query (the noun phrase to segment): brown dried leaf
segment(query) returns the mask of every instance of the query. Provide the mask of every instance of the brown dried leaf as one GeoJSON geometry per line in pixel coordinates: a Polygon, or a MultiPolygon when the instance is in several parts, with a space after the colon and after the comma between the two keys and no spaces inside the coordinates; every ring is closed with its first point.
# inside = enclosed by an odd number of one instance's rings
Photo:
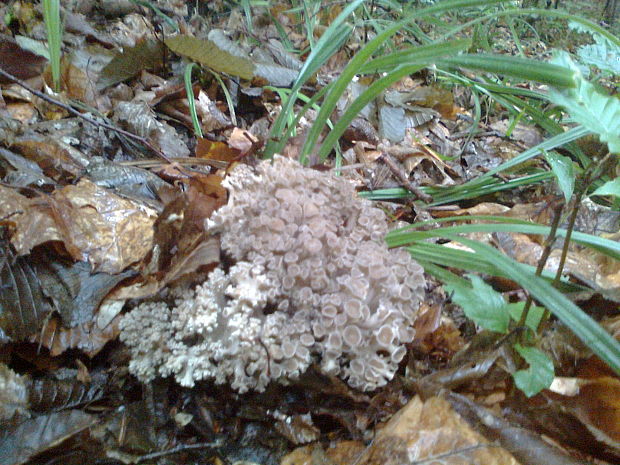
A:
{"type": "Polygon", "coordinates": [[[340,441],[328,447],[325,451],[319,443],[297,448],[293,451],[285,456],[281,460],[280,465],[314,465],[323,464],[327,465],[338,464],[355,464],[356,460],[365,448],[365,445],[360,441],[340,441]]]}
{"type": "Polygon", "coordinates": [[[120,332],[120,327],[119,327],[121,316],[119,315],[112,320],[106,327],[100,328],[94,321],[86,323],[70,328],[64,328],[58,318],[53,318],[44,326],[43,330],[31,338],[31,342],[36,342],[49,349],[51,357],[55,357],[63,353],[69,349],[79,349],[90,357],[94,357],[99,353],[106,343],[116,338],[120,332]]]}
{"type": "Polygon", "coordinates": [[[159,282],[162,286],[197,271],[203,267],[212,265],[219,262],[219,243],[216,238],[209,238],[205,236],[204,222],[218,208],[226,203],[226,191],[221,185],[222,178],[215,175],[206,175],[196,174],[189,181],[189,187],[187,193],[178,196],[168,204],[155,225],[155,236],[154,243],[158,250],[157,265],[150,271],[164,274],[159,282]]]}
{"type": "Polygon", "coordinates": [[[61,241],[62,237],[56,226],[47,197],[30,199],[20,194],[15,190],[0,185],[0,217],[7,219],[3,223],[11,225],[12,234],[10,240],[18,255],[26,255],[36,246],[43,243],[53,241],[61,241]]]}
{"type": "Polygon", "coordinates": [[[601,373],[597,378],[556,378],[549,389],[561,395],[552,397],[563,406],[563,411],[567,412],[576,417],[594,436],[598,440],[615,449],[620,454],[620,378],[613,376],[606,376],[601,373]],[[571,387],[570,391],[566,390],[567,384],[571,387]]]}
{"type": "Polygon", "coordinates": [[[210,99],[205,92],[201,91],[198,95],[198,99],[195,101],[197,114],[200,116],[203,131],[210,132],[228,127],[232,124],[230,118],[220,110],[216,102],[210,99]]]}
{"type": "Polygon", "coordinates": [[[391,418],[384,428],[380,430],[369,448],[364,451],[357,461],[357,465],[400,465],[424,460],[453,465],[470,465],[474,463],[482,463],[486,465],[515,465],[519,464],[507,451],[486,440],[482,435],[471,429],[467,423],[452,409],[447,401],[439,397],[432,397],[423,402],[417,395],[407,405],[391,418]]]}
{"type": "Polygon", "coordinates": [[[295,445],[308,443],[318,440],[321,431],[313,424],[310,414],[302,414],[304,415],[283,416],[277,420],[274,426],[276,430],[295,445]]]}
{"type": "Polygon", "coordinates": [[[229,163],[238,158],[240,154],[239,150],[232,148],[228,145],[222,142],[213,141],[203,138],[197,139],[196,152],[196,157],[205,159],[221,161],[229,163]]]}
{"type": "MultiPolygon", "coordinates": [[[[12,37],[4,34],[0,34],[0,62],[2,69],[20,79],[25,80],[37,76],[41,74],[46,63],[47,59],[22,48],[17,43],[12,37]]],[[[0,84],[5,84],[11,82],[4,77],[0,77],[0,84]]]]}
{"type": "Polygon", "coordinates": [[[60,140],[51,136],[42,136],[35,134],[27,134],[15,140],[12,148],[20,153],[27,158],[36,162],[41,168],[46,175],[58,182],[67,183],[79,176],[86,166],[87,162],[80,153],[60,140]]]}
{"type": "Polygon", "coordinates": [[[228,143],[230,147],[239,151],[243,155],[250,153],[259,141],[250,131],[244,130],[235,127],[230,135],[228,139],[228,143]]]}
{"type": "MultiPolygon", "coordinates": [[[[98,100],[99,95],[94,85],[86,71],[73,64],[70,57],[64,57],[61,61],[61,79],[62,87],[66,97],[80,101],[94,108],[101,109],[98,100]]],[[[49,67],[44,74],[45,81],[51,85],[52,81],[51,70],[49,67]]]]}
{"type": "Polygon", "coordinates": [[[50,199],[58,229],[62,235],[65,247],[75,260],[89,262],[94,270],[115,274],[140,260],[151,250],[153,234],[153,224],[155,220],[155,211],[142,205],[120,197],[105,189],[99,187],[83,178],[76,186],[67,186],[53,194],[50,199]]]}
{"type": "Polygon", "coordinates": [[[171,158],[188,157],[190,153],[185,143],[173,127],[157,119],[149,105],[144,102],[121,102],[116,105],[114,113],[114,119],[131,131],[142,137],[149,139],[167,156],[171,158]]]}
{"type": "Polygon", "coordinates": [[[105,45],[112,46],[116,45],[110,38],[94,29],[89,23],[85,15],[80,13],[75,13],[63,8],[63,24],[67,31],[69,31],[84,35],[94,39],[105,45]]]}

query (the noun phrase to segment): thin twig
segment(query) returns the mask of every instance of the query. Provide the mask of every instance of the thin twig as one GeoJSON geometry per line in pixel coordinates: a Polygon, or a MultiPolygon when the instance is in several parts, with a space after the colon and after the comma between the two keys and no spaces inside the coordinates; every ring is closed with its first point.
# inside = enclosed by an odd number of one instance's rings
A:
{"type": "Polygon", "coordinates": [[[222,441],[213,441],[215,442],[183,445],[178,446],[167,450],[155,452],[143,455],[137,458],[136,463],[140,463],[149,460],[155,459],[174,454],[191,450],[208,449],[213,449],[218,448],[222,446],[222,441]]]}
{"type": "MultiPolygon", "coordinates": [[[[538,262],[535,274],[540,277],[552,250],[552,247],[556,240],[557,236],[557,232],[560,222],[564,205],[563,203],[559,203],[553,210],[553,216],[551,224],[551,228],[549,233],[545,240],[543,252],[538,262]]],[[[528,295],[518,326],[524,326],[531,306],[533,302],[532,294],[528,294],[528,295]]]]}
{"type": "Polygon", "coordinates": [[[399,180],[403,187],[413,193],[415,197],[422,200],[427,203],[432,202],[432,197],[424,192],[410,181],[403,171],[387,152],[382,152],[376,161],[382,161],[390,170],[395,177],[399,180]]]}
{"type": "Polygon", "coordinates": [[[98,121],[82,114],[71,106],[33,88],[23,81],[11,74],[0,68],[0,76],[2,76],[23,88],[34,95],[44,100],[65,110],[71,114],[82,119],[90,124],[110,130],[141,143],[155,154],[164,160],[169,163],[173,163],[169,158],[158,149],[150,143],[147,139],[106,123],[98,121]]]}

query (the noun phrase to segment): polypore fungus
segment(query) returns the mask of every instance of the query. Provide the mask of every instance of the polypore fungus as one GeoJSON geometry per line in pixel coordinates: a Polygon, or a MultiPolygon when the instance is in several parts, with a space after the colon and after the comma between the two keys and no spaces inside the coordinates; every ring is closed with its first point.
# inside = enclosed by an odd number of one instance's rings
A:
{"type": "Polygon", "coordinates": [[[161,376],[173,375],[180,384],[191,387],[197,380],[212,378],[218,383],[228,383],[241,392],[251,389],[262,390],[272,380],[298,377],[317,356],[323,372],[341,376],[354,388],[370,390],[383,385],[392,378],[406,352],[404,345],[414,337],[413,324],[425,285],[422,269],[405,250],[389,250],[382,240],[388,229],[386,215],[369,201],[359,198],[350,182],[335,175],[306,168],[289,159],[277,157],[272,161],[263,161],[255,169],[245,165],[236,167],[223,182],[229,193],[229,203],[217,211],[207,223],[208,232],[220,234],[223,250],[234,263],[227,272],[219,268],[213,271],[206,282],[181,296],[173,308],[161,303],[141,304],[123,319],[121,336],[132,352],[131,371],[145,381],[161,376]]]}

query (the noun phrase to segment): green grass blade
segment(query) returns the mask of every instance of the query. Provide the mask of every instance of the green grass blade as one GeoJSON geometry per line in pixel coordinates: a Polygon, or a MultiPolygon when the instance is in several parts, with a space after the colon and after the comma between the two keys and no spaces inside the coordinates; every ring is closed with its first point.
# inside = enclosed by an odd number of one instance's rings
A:
{"type": "Polygon", "coordinates": [[[507,0],[452,0],[438,3],[432,6],[415,11],[404,19],[387,28],[364,46],[350,61],[336,81],[329,97],[329,101],[322,104],[321,110],[309,132],[305,143],[300,153],[300,160],[305,160],[317,144],[319,137],[325,126],[327,120],[333,112],[340,97],[359,70],[386,41],[393,35],[415,19],[428,15],[456,9],[491,5],[501,3],[507,0]]]}
{"type": "MultiPolygon", "coordinates": [[[[387,234],[385,239],[389,247],[393,247],[411,244],[422,240],[440,237],[446,237],[446,235],[486,232],[486,233],[501,232],[529,234],[548,235],[550,231],[550,227],[520,220],[496,216],[478,215],[480,216],[452,217],[439,219],[415,224],[399,229],[391,231],[387,234]],[[438,228],[427,231],[416,231],[415,228],[428,224],[434,224],[449,221],[494,221],[494,223],[483,223],[460,225],[438,228]]],[[[571,239],[577,243],[594,249],[610,257],[620,260],[620,243],[615,241],[584,233],[573,231],[571,239]]],[[[557,229],[557,237],[565,237],[567,232],[565,229],[557,229]]]]}
{"type": "Polygon", "coordinates": [[[570,88],[575,87],[575,79],[576,73],[569,68],[539,61],[510,56],[500,55],[474,54],[465,54],[454,57],[445,58],[438,61],[438,66],[464,67],[470,69],[505,75],[521,79],[531,80],[561,88],[570,88]]]}
{"type": "MultiPolygon", "coordinates": [[[[506,274],[491,263],[472,252],[456,249],[433,243],[427,242],[418,242],[406,248],[415,260],[423,264],[426,272],[426,264],[455,268],[469,272],[474,272],[511,279],[511,276],[506,274]]],[[[559,282],[559,289],[567,293],[588,291],[590,288],[571,283],[567,279],[559,282]]],[[[542,274],[543,278],[550,282],[554,281],[555,273],[550,271],[544,270],[542,274]]],[[[528,271],[534,273],[536,269],[534,266],[524,265],[528,271]]]]}
{"type": "Polygon", "coordinates": [[[440,38],[444,40],[470,28],[476,24],[485,22],[489,20],[505,16],[531,16],[533,15],[560,18],[579,23],[592,32],[600,35],[606,38],[611,43],[620,46],[620,39],[600,25],[571,13],[559,10],[549,9],[536,9],[538,8],[527,9],[515,8],[491,13],[477,18],[471,21],[462,24],[454,28],[449,32],[440,38]]]}
{"type": "Polygon", "coordinates": [[[203,136],[200,123],[197,115],[194,96],[192,82],[192,70],[195,64],[193,62],[187,64],[185,69],[184,76],[184,83],[188,102],[189,110],[192,121],[193,126],[196,137],[202,138],[203,136]]]}
{"type": "Polygon", "coordinates": [[[348,18],[364,0],[355,0],[346,7],[330,25],[321,37],[308,57],[291,89],[291,96],[287,101],[282,103],[282,108],[280,113],[273,124],[269,139],[264,150],[264,157],[271,157],[276,153],[281,152],[288,139],[282,138],[289,117],[297,99],[297,94],[302,86],[344,43],[347,39],[352,29],[344,23],[348,18]]]}
{"type": "MultiPolygon", "coordinates": [[[[468,41],[455,41],[448,43],[421,47],[419,60],[415,49],[408,51],[408,56],[409,63],[403,64],[368,87],[347,109],[324,140],[318,153],[319,160],[324,161],[327,156],[351,122],[367,104],[393,83],[410,74],[417,72],[425,67],[437,57],[448,54],[456,53],[468,46],[468,41]]],[[[326,98],[325,104],[335,108],[340,95],[333,92],[326,98]]],[[[318,127],[322,128],[324,123],[318,117],[310,132],[318,139],[318,127]]],[[[323,117],[327,116],[328,112],[324,112],[323,117]]],[[[308,152],[311,147],[307,147],[308,152]]]]}
{"type": "Polygon", "coordinates": [[[61,54],[62,32],[62,27],[60,17],[60,0],[43,0],[43,14],[47,35],[53,86],[55,92],[59,92],[61,88],[60,85],[60,62],[61,54]]]}
{"type": "MultiPolygon", "coordinates": [[[[450,187],[446,188],[442,187],[422,187],[421,190],[433,197],[433,201],[430,205],[438,205],[456,202],[467,199],[474,198],[503,191],[531,185],[551,179],[554,175],[550,172],[546,171],[517,178],[507,181],[497,178],[480,178],[459,186],[450,187]]],[[[359,195],[370,200],[389,200],[410,198],[413,193],[403,188],[391,188],[371,191],[360,192],[359,195]]]]}
{"type": "Polygon", "coordinates": [[[471,39],[459,39],[461,40],[450,41],[442,43],[437,43],[413,47],[395,52],[382,57],[376,58],[365,64],[358,72],[358,74],[365,74],[387,72],[394,70],[398,66],[414,62],[420,62],[424,60],[434,61],[436,58],[452,54],[466,49],[470,47],[471,43],[471,39]]]}

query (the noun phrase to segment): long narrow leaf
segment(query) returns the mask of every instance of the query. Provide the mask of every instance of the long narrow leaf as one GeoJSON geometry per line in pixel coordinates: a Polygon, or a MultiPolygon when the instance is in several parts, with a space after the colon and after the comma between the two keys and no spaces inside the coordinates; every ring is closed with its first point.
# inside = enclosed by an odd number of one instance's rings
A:
{"type": "MultiPolygon", "coordinates": [[[[453,217],[440,219],[433,222],[448,221],[471,221],[472,219],[490,221],[500,221],[504,223],[485,223],[458,225],[442,228],[438,228],[427,231],[416,231],[410,229],[420,226],[421,224],[389,232],[386,236],[386,241],[390,247],[394,247],[411,244],[420,240],[439,237],[446,237],[446,235],[461,234],[479,232],[503,232],[529,234],[548,235],[551,227],[494,216],[479,216],[477,217],[453,217]]],[[[573,231],[571,239],[580,244],[597,250],[613,258],[620,260],[620,243],[615,241],[580,232],[573,231]]],[[[563,229],[557,229],[557,237],[565,237],[567,231],[563,229]]]]}
{"type": "Polygon", "coordinates": [[[340,97],[359,70],[374,53],[393,35],[415,19],[427,15],[465,8],[502,3],[507,0],[452,0],[438,3],[432,6],[418,10],[400,21],[387,28],[364,46],[349,62],[335,83],[330,95],[330,99],[321,106],[321,110],[309,132],[305,143],[300,153],[300,160],[304,161],[317,144],[319,136],[324,128],[327,120],[333,112],[340,97]]]}
{"type": "Polygon", "coordinates": [[[316,43],[314,48],[307,59],[291,89],[291,94],[288,100],[284,102],[280,113],[273,124],[269,139],[266,145],[264,153],[267,158],[282,150],[287,141],[285,138],[278,140],[282,135],[289,115],[297,99],[297,94],[305,82],[338,50],[347,39],[351,28],[344,23],[350,15],[354,12],[356,8],[362,4],[364,0],[355,0],[348,5],[334,20],[323,34],[320,40],[316,43]]]}
{"type": "Polygon", "coordinates": [[[551,9],[540,9],[536,8],[528,9],[516,8],[491,13],[477,18],[473,20],[459,25],[443,36],[441,39],[445,40],[461,32],[470,28],[476,24],[504,16],[530,16],[534,15],[560,18],[579,23],[587,29],[606,38],[611,43],[620,46],[620,39],[599,25],[591,21],[574,14],[559,10],[551,9]]]}
{"type": "MultiPolygon", "coordinates": [[[[421,241],[407,247],[406,248],[415,260],[422,264],[426,271],[426,264],[438,265],[463,270],[469,272],[474,272],[511,279],[511,275],[507,274],[476,254],[472,252],[452,248],[437,244],[421,241]]],[[[558,289],[566,293],[573,292],[583,292],[590,289],[564,280],[559,282],[558,289]]],[[[544,270],[542,274],[543,278],[550,282],[554,281],[555,273],[550,271],[544,270]]],[[[528,271],[535,272],[536,268],[535,266],[524,265],[528,271]]]]}
{"type": "Polygon", "coordinates": [[[575,72],[569,68],[539,61],[504,55],[466,54],[455,57],[451,57],[440,60],[440,64],[446,66],[461,67],[506,75],[513,77],[535,81],[561,88],[570,88],[575,87],[575,72]]]}
{"type": "Polygon", "coordinates": [[[432,61],[437,58],[455,53],[462,50],[465,50],[471,46],[471,39],[459,39],[461,40],[450,41],[443,43],[437,43],[414,47],[392,53],[385,56],[374,59],[365,64],[358,72],[360,74],[376,73],[390,71],[401,65],[413,62],[419,62],[423,60],[428,60],[432,61]]]}
{"type": "MultiPolygon", "coordinates": [[[[408,55],[409,62],[400,66],[368,87],[347,109],[324,140],[318,153],[319,160],[324,160],[352,121],[367,104],[389,86],[406,76],[422,69],[432,62],[434,57],[456,53],[467,46],[468,41],[454,41],[454,42],[443,44],[435,44],[431,46],[420,47],[420,58],[418,59],[415,50],[410,51],[408,55]],[[431,53],[434,49],[435,54],[431,53]]],[[[329,105],[335,107],[338,95],[331,94],[324,104],[325,107],[329,100],[329,105]]]]}

